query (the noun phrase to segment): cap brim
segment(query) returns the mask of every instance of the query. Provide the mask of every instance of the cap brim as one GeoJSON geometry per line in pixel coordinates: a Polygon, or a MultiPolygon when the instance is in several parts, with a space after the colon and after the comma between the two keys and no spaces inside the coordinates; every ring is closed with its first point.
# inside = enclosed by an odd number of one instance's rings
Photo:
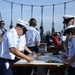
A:
{"type": "Polygon", "coordinates": [[[63,23],[67,23],[73,19],[75,18],[71,18],[65,19],[65,17],[63,23]]]}
{"type": "Polygon", "coordinates": [[[75,31],[75,27],[67,29],[64,31],[64,35],[69,34],[71,31],[75,31]]]}

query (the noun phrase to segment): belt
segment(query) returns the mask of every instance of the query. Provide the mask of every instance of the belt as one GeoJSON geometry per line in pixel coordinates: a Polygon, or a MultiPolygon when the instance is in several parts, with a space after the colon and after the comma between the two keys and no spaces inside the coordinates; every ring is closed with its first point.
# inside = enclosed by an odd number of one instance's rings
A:
{"type": "Polygon", "coordinates": [[[0,60],[6,60],[11,61],[11,59],[1,58],[0,56],[0,60]]]}
{"type": "Polygon", "coordinates": [[[29,48],[33,48],[38,46],[29,46],[31,47],[28,46],[29,48]]]}

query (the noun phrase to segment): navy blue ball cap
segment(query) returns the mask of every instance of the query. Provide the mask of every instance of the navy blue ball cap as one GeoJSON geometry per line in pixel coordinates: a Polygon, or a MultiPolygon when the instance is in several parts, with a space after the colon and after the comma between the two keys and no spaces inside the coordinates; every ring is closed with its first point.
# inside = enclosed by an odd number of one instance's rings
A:
{"type": "Polygon", "coordinates": [[[64,31],[64,35],[69,34],[71,33],[69,32],[75,31],[75,27],[71,27],[73,28],[69,28],[64,31]]]}

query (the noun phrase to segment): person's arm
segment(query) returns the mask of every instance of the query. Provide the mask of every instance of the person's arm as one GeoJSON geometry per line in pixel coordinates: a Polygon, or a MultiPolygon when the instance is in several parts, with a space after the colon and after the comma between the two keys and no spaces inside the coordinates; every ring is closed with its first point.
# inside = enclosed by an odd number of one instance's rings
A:
{"type": "Polygon", "coordinates": [[[75,54],[68,60],[70,62],[68,63],[72,63],[75,62],[75,54]]]}
{"type": "Polygon", "coordinates": [[[63,62],[69,64],[71,64],[75,62],[75,53],[69,60],[67,59],[62,59],[63,62]]]}
{"type": "Polygon", "coordinates": [[[28,48],[25,44],[24,48],[27,52],[31,54],[33,52],[29,49],[28,48]]]}
{"type": "Polygon", "coordinates": [[[10,47],[10,52],[16,55],[17,56],[18,56],[28,61],[29,62],[33,61],[34,60],[30,57],[20,52],[21,51],[17,48],[12,47],[11,49],[10,47]]]}
{"type": "Polygon", "coordinates": [[[30,56],[32,56],[36,55],[35,51],[32,52],[25,44],[24,49],[25,50],[30,54],[32,55],[30,56]]]}
{"type": "Polygon", "coordinates": [[[36,42],[36,46],[40,46],[41,36],[40,38],[40,33],[38,31],[36,34],[36,40],[35,38],[36,42]]]}
{"type": "MultiPolygon", "coordinates": [[[[73,49],[74,52],[72,53],[74,53],[69,60],[63,60],[66,62],[71,64],[75,62],[75,37],[71,42],[73,49]]],[[[72,50],[72,49],[71,48],[71,50],[72,50]]],[[[69,52],[69,51],[68,50],[68,52],[69,52]]]]}
{"type": "Polygon", "coordinates": [[[67,37],[64,43],[64,50],[68,56],[69,49],[68,48],[68,42],[67,37]]]}
{"type": "Polygon", "coordinates": [[[38,47],[39,45],[40,47],[40,41],[39,41],[36,43],[38,47]]]}

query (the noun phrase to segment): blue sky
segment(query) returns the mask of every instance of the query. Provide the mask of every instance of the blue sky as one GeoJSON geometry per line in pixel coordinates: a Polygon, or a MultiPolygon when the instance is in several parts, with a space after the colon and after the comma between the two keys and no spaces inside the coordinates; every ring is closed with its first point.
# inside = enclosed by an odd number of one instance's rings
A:
{"type": "MultiPolygon", "coordinates": [[[[11,3],[6,2],[2,0],[0,0],[0,10],[2,17],[2,18],[5,22],[5,27],[8,31],[9,27],[11,20],[11,3]]],[[[9,1],[22,4],[33,5],[49,5],[61,3],[69,1],[72,1],[70,0],[6,0],[9,1]]],[[[62,5],[55,5],[55,9],[54,12],[55,10],[54,15],[54,23],[55,31],[61,31],[63,28],[63,22],[62,24],[63,20],[62,15],[64,15],[64,4],[60,4],[62,5]]],[[[49,30],[51,31],[52,25],[52,10],[53,12],[52,6],[44,6],[43,11],[43,21],[44,33],[49,30]]],[[[12,14],[13,18],[12,16],[13,24],[14,27],[16,24],[17,19],[20,19],[21,17],[21,5],[13,4],[13,16],[12,14]]],[[[37,21],[37,28],[39,29],[41,22],[41,7],[39,6],[37,7],[33,6],[33,16],[37,21]]],[[[29,21],[29,20],[31,17],[31,6],[27,6],[23,5],[23,20],[28,21],[29,21]]],[[[74,2],[68,3],[66,5],[66,14],[69,15],[75,15],[75,0],[74,2]]]]}

